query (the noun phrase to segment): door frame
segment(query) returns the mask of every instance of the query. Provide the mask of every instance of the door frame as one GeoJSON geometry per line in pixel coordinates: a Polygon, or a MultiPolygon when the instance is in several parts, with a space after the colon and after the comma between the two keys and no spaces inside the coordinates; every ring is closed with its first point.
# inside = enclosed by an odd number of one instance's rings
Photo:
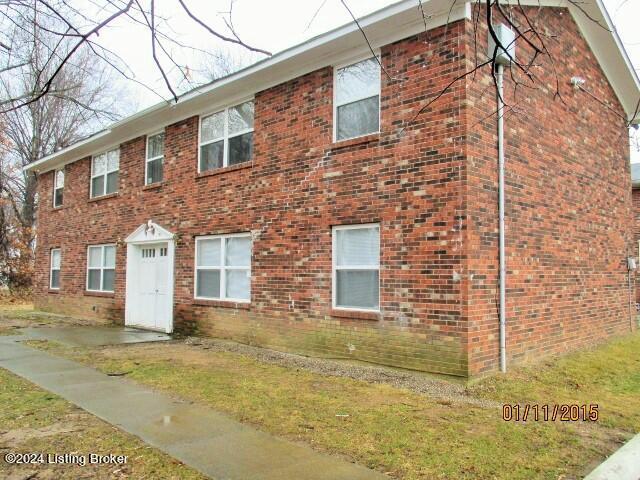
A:
{"type": "Polygon", "coordinates": [[[137,260],[140,258],[138,254],[141,247],[148,244],[167,243],[167,259],[168,265],[167,270],[168,274],[167,285],[168,290],[167,294],[169,307],[168,317],[169,321],[164,329],[153,329],[167,333],[172,333],[174,324],[173,318],[174,302],[174,290],[175,246],[175,235],[150,220],[145,224],[141,225],[124,240],[127,246],[125,305],[125,326],[129,326],[148,329],[150,328],[136,325],[132,318],[132,307],[135,301],[135,286],[137,279],[138,270],[137,260]]]}

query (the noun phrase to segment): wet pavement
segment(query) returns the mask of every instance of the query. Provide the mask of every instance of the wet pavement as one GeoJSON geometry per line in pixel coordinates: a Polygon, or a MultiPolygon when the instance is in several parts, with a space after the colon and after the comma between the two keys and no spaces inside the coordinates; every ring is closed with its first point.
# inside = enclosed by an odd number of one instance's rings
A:
{"type": "Polygon", "coordinates": [[[79,345],[97,345],[159,340],[167,335],[130,329],[102,327],[66,327],[58,328],[22,329],[20,335],[0,336],[0,366],[65,399],[104,420],[130,433],[208,476],[219,480],[236,479],[282,479],[293,478],[301,480],[347,479],[352,480],[387,479],[384,475],[338,458],[316,452],[309,447],[277,438],[236,421],[211,409],[174,398],[120,377],[112,377],[78,363],[23,345],[20,341],[28,339],[45,339],[79,345]],[[115,342],[119,337],[123,342],[115,342]]]}
{"type": "Polygon", "coordinates": [[[162,341],[171,340],[171,336],[163,333],[142,330],[133,328],[124,327],[70,326],[64,327],[36,328],[25,328],[18,330],[24,335],[34,340],[49,340],[64,344],[71,346],[97,346],[162,341]]]}

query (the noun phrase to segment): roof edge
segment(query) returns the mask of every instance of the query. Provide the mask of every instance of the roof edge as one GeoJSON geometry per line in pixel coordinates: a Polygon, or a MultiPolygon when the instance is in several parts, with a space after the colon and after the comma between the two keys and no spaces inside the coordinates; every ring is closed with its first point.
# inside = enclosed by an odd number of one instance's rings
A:
{"type": "MultiPolygon", "coordinates": [[[[88,154],[80,153],[72,159],[52,161],[66,157],[72,152],[115,133],[119,130],[151,115],[174,110],[187,110],[186,105],[251,76],[266,72],[270,72],[280,66],[291,71],[291,66],[284,65],[289,61],[307,54],[315,49],[326,49],[333,44],[356,36],[359,50],[368,51],[357,25],[352,21],[281,51],[268,58],[262,60],[204,86],[198,87],[180,96],[177,102],[166,101],[160,102],[110,125],[107,129],[31,163],[23,168],[24,171],[40,171],[41,173],[88,156],[88,154]]],[[[401,0],[379,10],[373,12],[358,19],[359,24],[368,34],[375,33],[375,39],[371,35],[369,39],[374,48],[381,46],[377,41],[381,36],[380,30],[384,24],[397,17],[401,22],[396,29],[387,29],[384,34],[389,44],[425,30],[425,22],[419,10],[420,6],[416,0],[401,0]],[[410,23],[406,21],[411,12],[410,23]]],[[[453,22],[470,17],[469,0],[465,0],[452,9],[449,0],[422,0],[422,7],[425,13],[428,30],[443,25],[446,21],[453,22]]],[[[122,143],[137,136],[114,139],[113,144],[122,143]]],[[[275,85],[289,80],[285,74],[275,85]]],[[[332,64],[331,56],[325,56],[327,66],[332,64]]],[[[198,111],[194,110],[191,114],[183,117],[197,115],[198,111]]],[[[341,60],[336,53],[332,61],[341,60]]],[[[267,83],[264,89],[274,86],[267,83]]],[[[261,90],[255,90],[244,94],[254,93],[261,90]]],[[[100,151],[98,144],[95,150],[100,151]]],[[[354,56],[359,52],[354,50],[354,56]]]]}
{"type": "MultiPolygon", "coordinates": [[[[22,170],[42,173],[86,157],[138,137],[162,125],[166,126],[204,112],[204,108],[213,108],[224,99],[230,101],[244,89],[244,96],[269,88],[317,69],[319,64],[330,65],[340,60],[347,50],[354,55],[368,50],[354,21],[343,25],[293,46],[220,79],[182,94],[177,102],[163,101],[116,122],[108,128],[25,166],[22,170]]],[[[581,6],[587,14],[564,0],[502,0],[507,4],[568,8],[622,105],[630,122],[640,124],[640,112],[636,112],[637,103],[640,99],[640,80],[601,0],[585,0],[581,6]],[[586,15],[597,19],[602,25],[597,24],[586,15]]],[[[402,0],[360,18],[359,23],[367,33],[374,48],[409,37],[425,29],[417,0],[402,0]],[[389,28],[391,22],[396,22],[393,29],[389,28]]],[[[469,0],[452,9],[450,0],[422,0],[422,6],[427,16],[428,29],[433,29],[445,23],[471,17],[469,0]]]]}

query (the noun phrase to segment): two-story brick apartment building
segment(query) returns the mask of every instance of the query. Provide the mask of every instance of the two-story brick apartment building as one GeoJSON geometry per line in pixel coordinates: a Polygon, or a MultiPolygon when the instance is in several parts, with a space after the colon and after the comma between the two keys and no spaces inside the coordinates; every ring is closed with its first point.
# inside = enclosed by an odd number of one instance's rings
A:
{"type": "MultiPolygon", "coordinates": [[[[633,202],[633,224],[634,237],[636,248],[636,257],[640,262],[640,163],[635,163],[631,165],[632,202],[633,202]]],[[[638,288],[638,281],[640,278],[640,271],[636,269],[636,292],[635,296],[636,300],[636,304],[640,304],[640,289],[638,288]]]]}
{"type": "MultiPolygon", "coordinates": [[[[36,303],[42,309],[118,321],[164,331],[197,332],[280,349],[466,376],[497,369],[499,354],[498,283],[498,188],[495,99],[490,70],[484,69],[457,82],[412,122],[414,115],[454,79],[474,67],[476,48],[487,51],[486,28],[475,35],[471,2],[423,1],[424,19],[415,0],[405,0],[360,20],[387,74],[381,70],[356,25],[346,25],[186,95],[175,104],[159,104],[29,166],[39,177],[36,303]]],[[[547,45],[556,60],[553,70],[546,59],[539,69],[539,88],[514,98],[512,81],[507,74],[505,96],[529,113],[505,115],[506,195],[506,342],[509,361],[572,349],[630,330],[627,257],[634,254],[626,122],[640,97],[639,83],[613,29],[599,1],[586,1],[581,8],[555,8],[557,1],[534,0],[526,7],[554,40],[547,45]],[[580,90],[572,87],[569,80],[578,75],[587,81],[580,90]],[[553,97],[556,77],[563,100],[553,97]]],[[[526,45],[518,44],[519,54],[526,55],[526,45]]]]}

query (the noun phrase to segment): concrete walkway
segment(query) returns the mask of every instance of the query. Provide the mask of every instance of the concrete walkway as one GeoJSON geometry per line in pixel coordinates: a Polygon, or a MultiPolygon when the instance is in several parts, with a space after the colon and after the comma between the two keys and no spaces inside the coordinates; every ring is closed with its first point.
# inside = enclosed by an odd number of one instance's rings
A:
{"type": "Polygon", "coordinates": [[[618,450],[586,477],[585,480],[640,480],[640,433],[634,437],[618,450]]]}
{"type": "Polygon", "coordinates": [[[26,328],[20,329],[22,335],[34,340],[49,340],[64,344],[71,346],[86,346],[90,347],[95,346],[124,344],[148,342],[165,341],[171,340],[171,336],[163,333],[148,331],[126,327],[119,327],[77,326],[68,326],[64,327],[34,328],[26,328]]]}
{"type": "MultiPolygon", "coordinates": [[[[210,409],[178,400],[120,377],[110,377],[92,368],[22,345],[18,341],[35,338],[31,329],[25,329],[22,335],[0,336],[0,366],[65,399],[104,420],[130,433],[208,476],[218,480],[237,479],[298,479],[365,480],[386,479],[386,476],[338,458],[318,453],[307,447],[277,438],[235,421],[210,409]]],[[[35,336],[41,339],[46,337],[56,329],[41,328],[35,336]]],[[[91,337],[91,327],[86,327],[85,335],[91,337]]]]}

